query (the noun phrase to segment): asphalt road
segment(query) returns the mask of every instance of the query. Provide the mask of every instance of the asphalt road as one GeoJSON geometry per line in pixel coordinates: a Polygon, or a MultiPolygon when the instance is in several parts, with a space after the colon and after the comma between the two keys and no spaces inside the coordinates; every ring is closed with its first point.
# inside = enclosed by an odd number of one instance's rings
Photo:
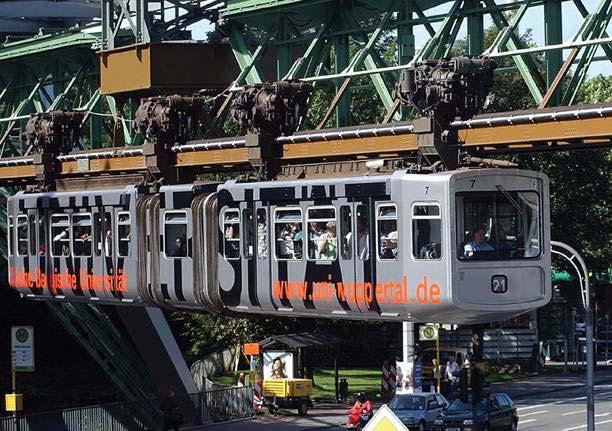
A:
{"type": "MultiPolygon", "coordinates": [[[[570,390],[566,390],[540,395],[534,395],[515,402],[517,406],[519,415],[519,431],[575,431],[586,430],[586,398],[583,388],[575,388],[570,390]]],[[[612,431],[612,384],[596,385],[595,392],[595,427],[597,431],[612,431]]]]}
{"type": "MultiPolygon", "coordinates": [[[[519,431],[586,431],[586,399],[583,386],[578,388],[575,384],[584,384],[584,375],[570,377],[544,378],[538,382],[516,382],[495,388],[494,391],[503,391],[509,393],[517,406],[520,420],[519,431]],[[515,396],[512,390],[517,390],[515,396]]],[[[252,420],[205,426],[196,431],[294,431],[341,430],[346,420],[346,406],[331,405],[319,405],[302,418],[296,414],[280,415],[276,417],[265,416],[252,420]]],[[[596,431],[612,431],[612,369],[599,374],[599,379],[595,387],[595,415],[596,431]]]]}

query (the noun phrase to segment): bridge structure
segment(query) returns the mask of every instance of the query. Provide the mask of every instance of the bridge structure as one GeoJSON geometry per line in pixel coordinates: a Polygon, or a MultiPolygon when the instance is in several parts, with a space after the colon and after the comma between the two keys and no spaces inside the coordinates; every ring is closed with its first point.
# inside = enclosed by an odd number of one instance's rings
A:
{"type": "MultiPolygon", "coordinates": [[[[383,166],[431,170],[478,163],[501,164],[495,158],[498,154],[608,147],[612,141],[612,104],[575,105],[593,62],[612,62],[612,40],[607,32],[612,14],[612,0],[585,2],[578,0],[466,0],[444,1],[402,0],[100,0],[100,20],[52,33],[4,42],[0,48],[0,183],[6,187],[33,187],[41,189],[64,189],[82,187],[87,182],[102,184],[112,177],[127,183],[150,181],[180,182],[193,180],[198,174],[234,171],[261,173],[261,167],[274,161],[278,167],[271,176],[305,177],[354,174],[365,170],[367,161],[382,160],[383,166]],[[497,74],[520,76],[533,101],[529,111],[484,114],[440,122],[439,112],[425,113],[400,98],[403,70],[460,54],[488,57],[498,62],[497,74]],[[234,100],[249,90],[277,92],[260,84],[270,81],[296,82],[311,84],[315,93],[330,100],[322,111],[308,114],[314,127],[294,133],[262,133],[261,129],[227,136],[221,128],[234,100]],[[379,116],[376,124],[356,124],[353,95],[373,87],[379,116]],[[522,37],[523,21],[534,14],[541,16],[539,45],[522,37]],[[208,41],[192,41],[189,30],[198,24],[210,29],[208,41]],[[563,28],[576,27],[574,34],[568,36],[563,28]]],[[[66,310],[88,331],[93,331],[91,311],[66,310]]],[[[167,338],[167,332],[159,315],[148,322],[149,330],[167,338]]],[[[164,343],[171,363],[176,350],[170,341],[164,343]]],[[[429,64],[447,72],[451,65],[441,62],[429,64]]],[[[131,379],[127,374],[119,378],[118,387],[131,379]]],[[[96,360],[108,364],[110,353],[96,360]]],[[[129,387],[122,392],[135,397],[129,387]]],[[[79,337],[79,328],[70,329],[79,337]]]]}

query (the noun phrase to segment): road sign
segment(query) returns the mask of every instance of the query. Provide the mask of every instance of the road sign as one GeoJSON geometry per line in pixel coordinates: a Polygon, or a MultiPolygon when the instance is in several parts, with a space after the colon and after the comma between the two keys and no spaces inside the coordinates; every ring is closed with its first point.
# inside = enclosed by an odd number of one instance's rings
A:
{"type": "Polygon", "coordinates": [[[382,405],[376,412],[372,418],[367,424],[364,429],[364,431],[408,431],[408,429],[387,405],[382,405]]]}
{"type": "Polygon", "coordinates": [[[14,371],[19,372],[33,372],[35,367],[34,362],[34,328],[30,326],[16,326],[11,327],[12,353],[12,366],[14,371]]]}
{"type": "Polygon", "coordinates": [[[438,340],[439,332],[438,334],[438,329],[436,326],[430,325],[424,325],[426,326],[421,326],[419,332],[419,340],[422,341],[434,341],[438,340]]]}

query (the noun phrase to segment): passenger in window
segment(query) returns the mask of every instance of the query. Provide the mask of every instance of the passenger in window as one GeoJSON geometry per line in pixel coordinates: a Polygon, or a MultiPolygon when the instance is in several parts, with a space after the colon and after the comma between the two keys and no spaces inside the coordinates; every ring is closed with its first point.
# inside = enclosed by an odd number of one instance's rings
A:
{"type": "Polygon", "coordinates": [[[381,243],[380,255],[381,259],[393,259],[397,258],[398,250],[398,234],[397,229],[396,222],[387,222],[383,223],[382,230],[380,237],[380,245],[381,243]]]}
{"type": "Polygon", "coordinates": [[[45,256],[46,254],[46,248],[45,244],[41,244],[39,245],[38,254],[41,256],[45,256]]]}
{"type": "Polygon", "coordinates": [[[322,234],[324,233],[323,224],[318,222],[311,222],[309,225],[309,259],[320,259],[319,245],[319,241],[322,234]]]}
{"type": "Polygon", "coordinates": [[[290,227],[290,234],[292,238],[293,242],[294,257],[297,259],[302,259],[303,237],[303,232],[301,228],[301,224],[293,223],[289,223],[290,227]]]}
{"type": "Polygon", "coordinates": [[[294,247],[294,228],[292,223],[286,223],[277,228],[279,231],[277,234],[278,247],[279,247],[278,257],[284,259],[292,259],[296,258],[294,247]]]}
{"type": "Polygon", "coordinates": [[[185,250],[183,239],[179,237],[178,236],[175,240],[175,244],[173,249],[170,251],[169,256],[174,257],[185,257],[186,255],[186,248],[185,250]]]}
{"type": "Polygon", "coordinates": [[[318,251],[320,259],[327,260],[334,260],[337,258],[338,246],[336,228],[336,223],[333,221],[331,221],[326,224],[326,229],[319,238],[318,247],[318,251]]]}
{"type": "Polygon", "coordinates": [[[464,247],[464,256],[467,258],[473,258],[476,252],[487,251],[495,251],[494,247],[487,241],[486,236],[486,228],[484,224],[481,224],[474,228],[472,232],[472,240],[467,243],[464,247]]]}

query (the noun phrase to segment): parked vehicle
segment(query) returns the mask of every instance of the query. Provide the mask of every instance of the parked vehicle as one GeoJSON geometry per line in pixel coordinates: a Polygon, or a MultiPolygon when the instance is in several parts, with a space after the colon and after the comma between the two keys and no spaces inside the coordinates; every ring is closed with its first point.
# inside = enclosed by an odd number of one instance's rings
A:
{"type": "Polygon", "coordinates": [[[454,400],[449,406],[433,423],[432,430],[441,431],[471,431],[475,430],[482,431],[516,431],[518,426],[518,417],[517,410],[509,396],[502,393],[497,393],[489,396],[480,401],[477,405],[475,417],[473,414],[471,402],[465,402],[460,399],[454,400]]]}
{"type": "Polygon", "coordinates": [[[281,379],[267,379],[263,381],[263,389],[264,403],[272,414],[275,414],[279,408],[284,408],[297,409],[298,415],[306,415],[309,409],[312,408],[312,401],[310,397],[312,394],[312,379],[295,379],[283,378],[281,379]]]}
{"type": "Polygon", "coordinates": [[[447,400],[440,394],[432,393],[415,393],[411,394],[397,394],[387,405],[409,430],[414,430],[423,431],[430,428],[434,420],[440,416],[440,415],[449,404],[447,400]]]}

